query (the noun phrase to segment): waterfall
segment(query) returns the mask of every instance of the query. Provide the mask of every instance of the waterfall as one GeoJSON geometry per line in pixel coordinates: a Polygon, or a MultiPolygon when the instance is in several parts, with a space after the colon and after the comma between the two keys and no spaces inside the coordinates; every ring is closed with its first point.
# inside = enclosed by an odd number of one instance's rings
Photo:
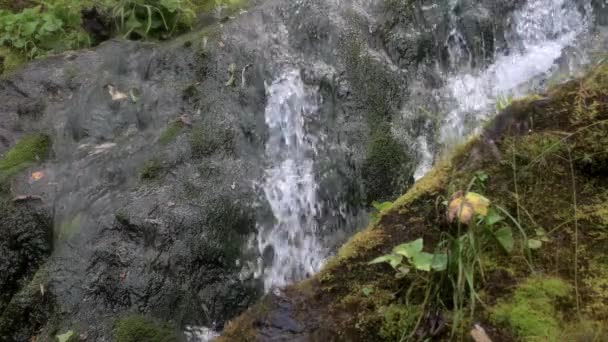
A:
{"type": "Polygon", "coordinates": [[[306,119],[317,111],[317,105],[313,95],[306,90],[299,73],[293,70],[285,73],[271,84],[268,89],[268,101],[265,111],[265,120],[269,130],[269,135],[266,145],[266,157],[270,163],[262,182],[262,187],[276,221],[271,224],[260,224],[257,240],[259,253],[264,256],[264,283],[266,291],[274,287],[279,287],[294,281],[301,280],[318,271],[325,254],[322,246],[316,235],[318,225],[316,217],[318,211],[317,192],[317,184],[314,177],[313,162],[316,139],[314,135],[307,133],[305,125],[306,119]]]}
{"type": "MultiPolygon", "coordinates": [[[[482,70],[474,70],[470,64],[471,60],[468,49],[459,32],[455,28],[446,42],[452,67],[457,67],[470,62],[457,72],[447,77],[445,87],[441,92],[446,97],[449,108],[446,112],[439,134],[439,143],[445,146],[450,146],[462,140],[465,135],[480,129],[483,121],[489,119],[495,111],[493,107],[497,99],[523,95],[530,90],[530,82],[539,77],[549,76],[554,70],[556,60],[561,57],[565,48],[576,44],[578,38],[588,31],[592,23],[592,9],[590,0],[585,0],[583,5],[577,5],[575,1],[567,0],[528,0],[522,7],[514,12],[509,19],[512,29],[507,35],[509,48],[506,52],[498,54],[493,64],[482,70]],[[580,7],[586,12],[581,14],[580,7]]],[[[418,179],[431,169],[434,153],[421,153],[422,158],[415,172],[418,179]]]]}
{"type": "Polygon", "coordinates": [[[518,10],[514,12],[511,18],[513,29],[509,43],[510,47],[508,52],[498,56],[493,64],[486,69],[474,73],[467,71],[447,77],[447,91],[455,101],[455,107],[448,114],[441,130],[441,139],[444,144],[459,140],[469,131],[465,124],[465,120],[471,120],[478,128],[480,122],[488,118],[488,114],[492,112],[491,106],[495,103],[496,99],[505,96],[520,95],[529,90],[521,87],[536,77],[545,75],[551,71],[556,61],[562,54],[564,48],[573,44],[577,37],[589,29],[591,22],[591,6],[588,1],[584,7],[586,14],[580,12],[577,3],[569,0],[529,0],[518,10]]]}

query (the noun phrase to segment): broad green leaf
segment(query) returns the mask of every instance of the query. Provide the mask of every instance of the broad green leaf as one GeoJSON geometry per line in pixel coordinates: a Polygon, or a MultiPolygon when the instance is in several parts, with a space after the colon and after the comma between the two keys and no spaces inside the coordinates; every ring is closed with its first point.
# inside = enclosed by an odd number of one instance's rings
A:
{"type": "Polygon", "coordinates": [[[495,232],[495,237],[506,252],[511,253],[513,249],[514,245],[514,241],[512,231],[510,227],[505,226],[499,229],[495,232]]]}
{"type": "Polygon", "coordinates": [[[379,203],[381,202],[374,201],[372,204],[372,205],[376,210],[381,211],[386,210],[392,207],[393,203],[391,202],[385,202],[379,203]]]}
{"type": "Polygon", "coordinates": [[[70,330],[65,333],[60,335],[56,335],[58,342],[65,342],[69,341],[72,336],[73,338],[74,332],[71,330],[70,330]]]}
{"type": "Polygon", "coordinates": [[[527,243],[528,248],[533,249],[538,249],[542,247],[542,241],[535,239],[529,239],[527,243]]]}
{"type": "Polygon", "coordinates": [[[437,253],[433,255],[433,256],[431,268],[436,271],[443,271],[447,269],[448,259],[448,255],[444,253],[437,253]]]}
{"type": "Polygon", "coordinates": [[[489,209],[487,214],[484,219],[484,223],[488,226],[492,226],[501,221],[505,219],[495,210],[491,208],[492,209],[489,209]]]}
{"type": "Polygon", "coordinates": [[[388,254],[390,255],[385,255],[377,258],[368,263],[370,264],[387,263],[389,263],[393,268],[397,268],[401,263],[403,258],[401,255],[388,254]]]}
{"type": "Polygon", "coordinates": [[[417,254],[422,251],[423,247],[423,239],[421,238],[414,241],[407,243],[402,244],[397,246],[393,248],[393,253],[398,254],[404,256],[408,258],[412,258],[415,254],[417,254]]]}
{"type": "Polygon", "coordinates": [[[421,252],[416,254],[411,258],[411,262],[414,267],[419,270],[426,271],[430,271],[432,266],[433,262],[434,255],[426,252],[421,252]]]}

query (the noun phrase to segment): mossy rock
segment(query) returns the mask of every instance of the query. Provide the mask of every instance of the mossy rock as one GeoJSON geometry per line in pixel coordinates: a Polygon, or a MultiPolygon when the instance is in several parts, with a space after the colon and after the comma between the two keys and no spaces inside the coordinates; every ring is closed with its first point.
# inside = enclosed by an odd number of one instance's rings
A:
{"type": "Polygon", "coordinates": [[[234,153],[235,135],[234,131],[230,128],[226,127],[207,121],[194,127],[191,134],[190,142],[192,154],[195,158],[201,158],[208,157],[214,154],[221,153],[231,155],[234,153]]]}
{"type": "Polygon", "coordinates": [[[181,339],[174,329],[168,323],[158,324],[140,315],[130,315],[117,320],[113,330],[113,335],[116,342],[139,342],[143,341],[150,342],[179,342],[181,339]]]}
{"type": "Polygon", "coordinates": [[[144,165],[140,171],[139,175],[141,180],[154,180],[159,179],[164,176],[167,170],[167,166],[160,160],[156,158],[153,158],[144,164],[144,165]]]}
{"type": "Polygon", "coordinates": [[[180,121],[173,121],[168,125],[162,133],[159,139],[159,143],[162,145],[167,145],[174,141],[179,135],[182,131],[184,127],[184,124],[180,121]]]}
{"type": "Polygon", "coordinates": [[[496,323],[506,325],[520,338],[525,341],[558,341],[563,323],[562,314],[558,308],[559,301],[571,297],[572,286],[558,278],[548,278],[534,277],[526,280],[517,286],[512,297],[505,301],[502,301],[491,310],[491,317],[496,323]]]}
{"type": "Polygon", "coordinates": [[[364,184],[366,188],[366,196],[369,203],[373,201],[383,201],[392,200],[403,192],[410,183],[411,172],[408,168],[409,160],[404,147],[397,142],[392,136],[388,125],[378,129],[371,137],[366,157],[362,166],[362,176],[364,184]]]}
{"type": "Polygon", "coordinates": [[[0,187],[8,181],[11,177],[35,163],[44,160],[49,156],[51,145],[51,140],[49,136],[42,134],[35,134],[25,136],[22,138],[9,150],[0,158],[0,187]]]}
{"type": "Polygon", "coordinates": [[[26,59],[22,54],[6,47],[0,47],[0,75],[7,74],[15,70],[20,66],[25,63],[26,59]]]}

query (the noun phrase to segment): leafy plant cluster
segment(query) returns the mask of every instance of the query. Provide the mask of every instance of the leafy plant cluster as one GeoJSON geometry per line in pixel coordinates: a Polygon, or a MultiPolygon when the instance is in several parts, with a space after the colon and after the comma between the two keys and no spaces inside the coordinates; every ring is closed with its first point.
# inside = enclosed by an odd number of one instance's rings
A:
{"type": "Polygon", "coordinates": [[[29,60],[49,52],[55,52],[78,48],[90,45],[89,37],[80,26],[80,5],[72,1],[66,0],[54,0],[52,1],[42,1],[36,6],[24,9],[20,12],[14,13],[4,10],[0,10],[0,45],[9,47],[19,52],[29,60]]]}
{"type": "Polygon", "coordinates": [[[121,36],[128,39],[166,39],[191,29],[195,22],[197,11],[210,11],[217,7],[233,9],[242,7],[244,0],[84,0],[80,1],[68,0],[34,0],[24,3],[25,8],[0,4],[0,73],[13,68],[25,61],[46,55],[90,46],[96,42],[94,30],[107,29],[113,36],[121,36]],[[96,8],[94,28],[83,28],[83,10],[96,8]]]}
{"type": "MultiPolygon", "coordinates": [[[[416,288],[424,288],[423,308],[438,307],[443,306],[454,313],[452,328],[453,335],[464,321],[463,314],[467,308],[473,318],[476,303],[480,302],[477,290],[485,280],[483,259],[485,254],[498,250],[510,254],[514,252],[516,244],[514,229],[521,235],[522,246],[530,266],[530,250],[540,248],[547,239],[545,232],[541,230],[535,231],[535,236],[529,236],[517,220],[504,209],[479,193],[470,191],[474,184],[482,188],[488,177],[483,173],[477,173],[473,178],[467,190],[454,193],[449,201],[444,202],[447,221],[457,227],[455,234],[447,231],[437,244],[433,252],[425,252],[423,238],[396,246],[391,253],[372,260],[369,264],[387,263],[395,270],[397,279],[408,277],[411,281],[407,294],[412,296],[416,288]]],[[[389,203],[376,203],[377,210],[382,211],[389,207],[389,203]]],[[[406,302],[417,301],[413,298],[406,298],[406,302]]],[[[423,320],[423,313],[420,314],[419,323],[423,320]]]]}
{"type": "Polygon", "coordinates": [[[127,38],[146,38],[150,37],[166,39],[177,33],[183,32],[191,28],[196,17],[195,6],[191,0],[119,0],[118,2],[114,1],[106,1],[111,9],[111,17],[118,32],[120,32],[127,38]]]}

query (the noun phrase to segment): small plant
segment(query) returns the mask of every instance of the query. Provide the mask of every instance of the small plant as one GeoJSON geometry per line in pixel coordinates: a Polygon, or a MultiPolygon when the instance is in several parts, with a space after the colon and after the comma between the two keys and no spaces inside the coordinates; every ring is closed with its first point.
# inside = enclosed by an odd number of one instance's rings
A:
{"type": "Polygon", "coordinates": [[[398,271],[397,277],[402,277],[409,273],[412,267],[417,270],[428,272],[432,270],[437,271],[444,271],[447,266],[448,256],[444,253],[435,253],[435,254],[423,252],[423,239],[417,239],[417,240],[394,247],[392,253],[390,254],[379,257],[370,262],[370,264],[383,263],[389,263],[392,267],[398,271]]]}
{"type": "Polygon", "coordinates": [[[499,113],[506,109],[513,102],[514,98],[512,95],[498,95],[495,100],[495,104],[496,112],[499,113]]]}
{"type": "Polygon", "coordinates": [[[376,223],[377,222],[378,222],[383,211],[387,210],[392,207],[393,203],[389,201],[380,203],[380,202],[375,201],[371,203],[373,208],[371,214],[370,214],[372,222],[376,223]]]}
{"type": "Polygon", "coordinates": [[[189,0],[121,0],[111,8],[111,15],[118,31],[122,33],[126,38],[145,38],[152,37],[162,39],[166,39],[177,33],[190,29],[196,16],[194,9],[194,4],[189,0]]]}

